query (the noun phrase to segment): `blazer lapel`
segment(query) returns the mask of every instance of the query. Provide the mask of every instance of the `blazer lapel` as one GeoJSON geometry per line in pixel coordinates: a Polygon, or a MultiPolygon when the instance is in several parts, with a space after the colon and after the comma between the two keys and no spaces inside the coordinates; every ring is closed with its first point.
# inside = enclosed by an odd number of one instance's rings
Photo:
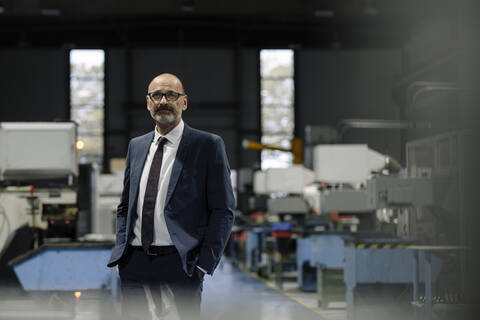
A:
{"type": "Polygon", "coordinates": [[[183,133],[175,159],[173,166],[169,183],[165,202],[165,206],[167,205],[172,195],[179,178],[181,172],[188,152],[188,146],[191,140],[191,136],[192,130],[187,124],[185,124],[183,133]]]}
{"type": "Polygon", "coordinates": [[[140,140],[137,153],[134,156],[134,166],[131,170],[132,174],[131,181],[133,188],[132,190],[135,190],[135,200],[138,195],[139,184],[141,176],[150,146],[154,136],[153,130],[150,134],[146,135],[144,139],[140,140]]]}

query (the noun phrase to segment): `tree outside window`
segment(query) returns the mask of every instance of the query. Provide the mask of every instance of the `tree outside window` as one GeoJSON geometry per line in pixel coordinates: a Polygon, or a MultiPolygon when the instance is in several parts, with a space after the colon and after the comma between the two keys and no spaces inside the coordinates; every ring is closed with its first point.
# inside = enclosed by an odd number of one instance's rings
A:
{"type": "MultiPolygon", "coordinates": [[[[285,148],[290,148],[294,132],[294,82],[293,78],[294,72],[294,54],[293,50],[274,50],[266,49],[260,51],[261,100],[261,118],[262,136],[261,143],[275,145],[285,148]]],[[[292,153],[270,150],[263,150],[261,154],[261,165],[262,169],[287,167],[292,164],[293,158],[292,153]]]]}
{"type": "Polygon", "coordinates": [[[70,50],[70,93],[71,119],[75,121],[78,125],[78,138],[84,141],[85,145],[84,149],[80,151],[80,163],[96,163],[101,167],[103,163],[104,137],[104,99],[105,95],[104,84],[104,68],[105,54],[104,50],[70,50]]]}

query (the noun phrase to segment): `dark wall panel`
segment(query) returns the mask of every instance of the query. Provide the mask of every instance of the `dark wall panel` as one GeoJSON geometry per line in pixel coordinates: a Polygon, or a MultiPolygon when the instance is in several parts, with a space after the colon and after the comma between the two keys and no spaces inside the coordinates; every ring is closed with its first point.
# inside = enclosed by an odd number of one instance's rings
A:
{"type": "Polygon", "coordinates": [[[68,118],[69,108],[67,100],[68,94],[68,84],[67,77],[68,68],[65,50],[37,50],[0,50],[0,121],[51,121],[55,119],[64,119],[68,118]]]}
{"type": "Polygon", "coordinates": [[[105,86],[106,90],[106,102],[105,106],[106,110],[106,132],[107,154],[109,158],[120,158],[125,157],[127,150],[129,130],[129,125],[128,121],[129,115],[128,92],[127,57],[127,50],[123,49],[108,49],[106,52],[105,66],[106,80],[105,86]]]}
{"type": "Polygon", "coordinates": [[[166,72],[175,74],[181,78],[192,104],[233,104],[234,54],[233,50],[223,49],[136,49],[132,51],[133,59],[133,94],[135,102],[145,103],[145,95],[149,82],[157,75],[166,72]]]}
{"type": "MultiPolygon", "coordinates": [[[[296,108],[298,108],[296,124],[301,128],[300,133],[303,138],[305,125],[325,125],[336,126],[340,120],[348,118],[373,119],[386,119],[390,120],[399,119],[400,115],[400,108],[395,105],[392,96],[392,88],[395,82],[395,76],[399,74],[401,65],[401,56],[399,51],[386,50],[331,51],[315,50],[298,50],[296,70],[297,75],[296,90],[298,101],[296,108]]],[[[401,156],[400,131],[366,130],[353,129],[346,135],[344,141],[351,143],[366,143],[374,149],[380,152],[390,154],[399,160],[401,156]]]]}
{"type": "Polygon", "coordinates": [[[109,116],[107,120],[109,129],[113,131],[122,131],[127,129],[127,121],[126,112],[128,111],[127,100],[128,96],[127,77],[127,53],[125,49],[110,49],[106,51],[106,62],[105,69],[107,80],[105,85],[106,87],[107,96],[106,100],[109,111],[109,116]]]}
{"type": "MultiPolygon", "coordinates": [[[[240,141],[244,139],[260,141],[261,137],[260,119],[259,64],[259,52],[255,49],[246,49],[240,51],[239,58],[239,81],[240,93],[238,98],[240,111],[239,126],[240,141]]],[[[245,150],[239,147],[239,167],[252,167],[253,164],[260,161],[260,152],[256,150],[245,150]]]]}

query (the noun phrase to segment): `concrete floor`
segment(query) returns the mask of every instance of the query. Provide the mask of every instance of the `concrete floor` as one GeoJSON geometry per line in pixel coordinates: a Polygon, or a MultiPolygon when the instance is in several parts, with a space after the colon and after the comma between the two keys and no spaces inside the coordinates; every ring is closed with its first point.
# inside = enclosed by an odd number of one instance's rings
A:
{"type": "MultiPolygon", "coordinates": [[[[313,319],[334,320],[345,320],[345,310],[324,311],[316,307],[315,293],[303,293],[296,288],[295,282],[285,282],[283,291],[279,291],[270,283],[261,280],[232,266],[228,261],[222,261],[213,277],[206,276],[204,287],[202,305],[202,319],[209,320],[235,320],[239,319],[280,320],[296,319],[309,320],[313,319]]],[[[3,287],[0,291],[0,319],[64,319],[87,320],[120,319],[117,311],[119,307],[112,297],[109,291],[85,291],[79,299],[75,299],[72,292],[46,292],[24,293],[17,290],[7,290],[3,287]]]]}
{"type": "Polygon", "coordinates": [[[217,320],[230,319],[234,320],[241,319],[281,320],[296,319],[308,320],[313,319],[319,319],[332,320],[336,318],[327,318],[320,315],[315,308],[309,308],[307,296],[311,300],[316,294],[307,294],[302,298],[299,299],[295,294],[297,290],[290,290],[286,289],[284,293],[275,289],[271,283],[262,281],[249,274],[231,266],[228,262],[221,264],[212,278],[206,278],[204,285],[204,292],[202,306],[204,320],[211,319],[217,320]]]}

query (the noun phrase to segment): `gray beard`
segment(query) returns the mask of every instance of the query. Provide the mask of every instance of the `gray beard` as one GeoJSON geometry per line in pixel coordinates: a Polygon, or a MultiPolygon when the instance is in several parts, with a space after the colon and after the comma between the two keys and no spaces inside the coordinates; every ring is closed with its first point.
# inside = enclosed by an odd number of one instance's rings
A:
{"type": "Polygon", "coordinates": [[[164,114],[164,116],[157,114],[153,114],[155,115],[151,115],[154,120],[160,125],[170,125],[174,123],[178,119],[180,115],[178,114],[172,114],[165,116],[164,114]]]}

